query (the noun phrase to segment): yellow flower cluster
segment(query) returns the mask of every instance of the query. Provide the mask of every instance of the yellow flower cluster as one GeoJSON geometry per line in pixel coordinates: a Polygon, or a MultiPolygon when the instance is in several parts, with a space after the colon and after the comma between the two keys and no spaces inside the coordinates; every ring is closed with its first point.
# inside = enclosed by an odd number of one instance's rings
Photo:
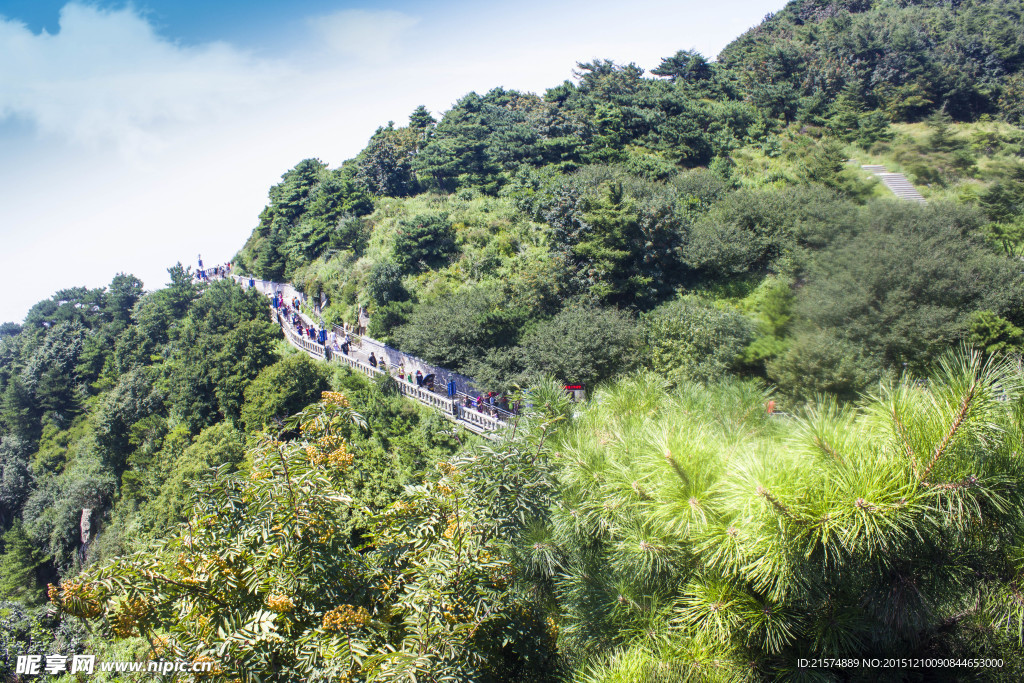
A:
{"type": "Polygon", "coordinates": [[[316,542],[323,544],[329,543],[335,535],[335,529],[330,527],[329,527],[317,535],[316,542]]]}
{"type": "Polygon", "coordinates": [[[498,567],[492,567],[489,571],[491,584],[498,589],[506,587],[511,582],[515,575],[515,570],[509,563],[503,563],[503,565],[498,567]]]}
{"type": "Polygon", "coordinates": [[[324,614],[322,624],[324,629],[328,631],[340,631],[355,628],[366,627],[370,622],[370,616],[368,611],[362,607],[357,608],[352,605],[345,604],[337,607],[324,614]]]}
{"type": "MultiPolygon", "coordinates": [[[[318,447],[314,444],[307,445],[304,450],[309,458],[310,463],[315,466],[320,466],[327,463],[340,469],[346,469],[353,461],[353,456],[348,450],[347,443],[339,437],[331,437],[327,440],[330,445],[318,447]],[[332,450],[326,449],[333,446],[332,450]]],[[[321,439],[321,445],[326,440],[321,439]]]]}
{"type": "Polygon", "coordinates": [[[546,625],[548,634],[552,640],[556,640],[558,636],[559,630],[558,624],[555,621],[550,615],[545,620],[546,625]]]}
{"type": "Polygon", "coordinates": [[[404,501],[397,501],[385,510],[385,515],[390,515],[403,514],[407,512],[411,509],[410,505],[404,501]]]}
{"type": "Polygon", "coordinates": [[[320,437],[318,441],[319,447],[325,450],[332,450],[340,447],[345,444],[344,438],[335,434],[327,433],[320,437]]]}
{"type": "Polygon", "coordinates": [[[123,601],[118,607],[114,614],[110,617],[111,628],[115,635],[120,638],[130,637],[139,634],[139,625],[144,619],[149,611],[149,607],[143,600],[136,598],[129,600],[123,601]]]}
{"type": "Polygon", "coordinates": [[[450,496],[453,492],[452,487],[443,483],[437,486],[439,492],[446,496],[450,496]]]}
{"type": "Polygon", "coordinates": [[[442,534],[444,538],[449,539],[453,538],[455,534],[458,530],[459,526],[458,517],[452,516],[449,520],[449,522],[442,534]]]}
{"type": "Polygon", "coordinates": [[[323,401],[330,405],[335,405],[348,408],[350,404],[346,396],[339,392],[324,391],[321,396],[323,401]]]}
{"type": "Polygon", "coordinates": [[[450,476],[458,470],[454,466],[447,462],[443,461],[437,463],[436,467],[443,475],[450,476]]]}
{"type": "Polygon", "coordinates": [[[381,592],[386,593],[391,590],[399,588],[402,584],[402,580],[401,576],[397,576],[393,577],[389,576],[380,577],[377,587],[381,592]]]}
{"type": "Polygon", "coordinates": [[[171,646],[170,642],[166,636],[157,635],[153,639],[153,656],[157,657],[161,657],[171,649],[171,646]]]}
{"type": "Polygon", "coordinates": [[[317,543],[327,543],[334,537],[336,530],[322,514],[316,511],[311,511],[307,513],[300,513],[304,525],[303,530],[315,536],[317,543]]]}
{"type": "Polygon", "coordinates": [[[446,603],[442,604],[442,616],[447,623],[454,624],[460,620],[460,614],[465,618],[463,620],[468,621],[472,614],[472,606],[461,597],[456,597],[454,603],[446,603]]]}
{"type": "Polygon", "coordinates": [[[224,573],[229,573],[233,571],[227,561],[218,555],[210,555],[205,564],[205,568],[209,571],[215,567],[224,573]]]}
{"type": "Polygon", "coordinates": [[[290,596],[278,594],[272,594],[267,597],[265,602],[269,609],[275,612],[282,613],[290,612],[295,608],[295,604],[290,596]]]}
{"type": "Polygon", "coordinates": [[[49,583],[47,593],[50,600],[56,604],[64,611],[73,616],[85,619],[90,619],[99,616],[103,610],[96,587],[89,583],[70,581],[63,581],[59,587],[49,583]]]}
{"type": "Polygon", "coordinates": [[[341,446],[327,454],[327,459],[330,464],[340,469],[346,469],[353,461],[353,455],[348,451],[346,442],[342,441],[341,446]]]}
{"type": "Polygon", "coordinates": [[[211,678],[222,675],[223,671],[214,659],[205,655],[199,655],[193,660],[194,670],[198,672],[196,675],[197,678],[211,678]],[[207,672],[204,665],[207,663],[212,663],[211,669],[207,672]]]}

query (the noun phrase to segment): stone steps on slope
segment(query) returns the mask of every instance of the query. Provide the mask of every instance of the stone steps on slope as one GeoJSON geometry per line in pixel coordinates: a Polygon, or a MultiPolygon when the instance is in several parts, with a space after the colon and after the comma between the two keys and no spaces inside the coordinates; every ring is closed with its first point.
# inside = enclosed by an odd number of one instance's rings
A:
{"type": "Polygon", "coordinates": [[[861,165],[862,170],[867,171],[879,178],[882,183],[898,198],[907,201],[915,201],[921,203],[926,203],[925,199],[913,184],[901,173],[897,173],[889,172],[883,165],[861,165]]]}

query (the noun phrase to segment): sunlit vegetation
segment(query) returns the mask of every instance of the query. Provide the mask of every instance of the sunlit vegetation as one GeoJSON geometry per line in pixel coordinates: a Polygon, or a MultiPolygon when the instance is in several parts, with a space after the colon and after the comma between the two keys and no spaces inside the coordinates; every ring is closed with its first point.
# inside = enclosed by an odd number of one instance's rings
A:
{"type": "MultiPolygon", "coordinates": [[[[1021,0],[955,3],[797,0],[732,42],[714,62],[684,49],[649,70],[599,59],[577,65],[575,78],[538,95],[502,89],[464,95],[443,115],[416,108],[406,124],[381,126],[358,155],[335,169],[309,158],[284,173],[235,261],[237,272],[285,282],[324,302],[325,323],[353,322],[365,306],[372,336],[522,399],[523,412],[495,442],[468,435],[379,382],[309,359],[284,343],[262,296],[227,282],[200,283],[179,263],[164,288],[147,292],[134,276],[119,273],[107,287],[65,289],[34,306],[22,322],[0,324],[0,678],[10,678],[17,654],[94,652],[109,658],[212,661],[216,680],[643,682],[865,679],[867,672],[799,669],[800,658],[1002,658],[1003,669],[969,671],[975,679],[1017,680],[1024,676],[1021,462],[1024,325],[1024,45],[1021,0]],[[870,163],[907,175],[928,203],[900,202],[860,167],[870,163]],[[588,401],[569,404],[563,383],[586,384],[588,401]]],[[[961,680],[966,670],[932,670],[911,680],[961,680]]]]}

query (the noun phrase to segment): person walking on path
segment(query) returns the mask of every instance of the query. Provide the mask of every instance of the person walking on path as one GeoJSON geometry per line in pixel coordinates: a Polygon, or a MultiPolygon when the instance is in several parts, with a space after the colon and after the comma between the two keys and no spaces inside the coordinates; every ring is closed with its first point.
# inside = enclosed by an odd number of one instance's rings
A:
{"type": "Polygon", "coordinates": [[[416,385],[420,387],[422,386],[423,382],[423,377],[422,373],[418,368],[415,374],[416,385]]]}
{"type": "Polygon", "coordinates": [[[375,356],[374,352],[371,351],[368,361],[370,365],[374,368],[377,368],[377,360],[375,356]]]}
{"type": "Polygon", "coordinates": [[[460,401],[458,399],[456,393],[456,387],[454,379],[450,378],[448,384],[448,395],[452,405],[452,414],[456,419],[460,419],[461,407],[460,401]]]}
{"type": "Polygon", "coordinates": [[[358,317],[357,334],[362,336],[366,334],[369,319],[369,315],[365,308],[360,307],[358,317]]]}

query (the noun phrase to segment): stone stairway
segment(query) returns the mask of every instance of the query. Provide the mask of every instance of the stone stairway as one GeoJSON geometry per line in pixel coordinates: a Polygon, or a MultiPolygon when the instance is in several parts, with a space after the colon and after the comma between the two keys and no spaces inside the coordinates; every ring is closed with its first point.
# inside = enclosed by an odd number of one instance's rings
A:
{"type": "Polygon", "coordinates": [[[862,165],[861,169],[869,172],[879,178],[881,181],[897,198],[908,201],[915,201],[921,203],[927,202],[920,193],[909,181],[902,173],[889,173],[884,165],[862,165]]]}

